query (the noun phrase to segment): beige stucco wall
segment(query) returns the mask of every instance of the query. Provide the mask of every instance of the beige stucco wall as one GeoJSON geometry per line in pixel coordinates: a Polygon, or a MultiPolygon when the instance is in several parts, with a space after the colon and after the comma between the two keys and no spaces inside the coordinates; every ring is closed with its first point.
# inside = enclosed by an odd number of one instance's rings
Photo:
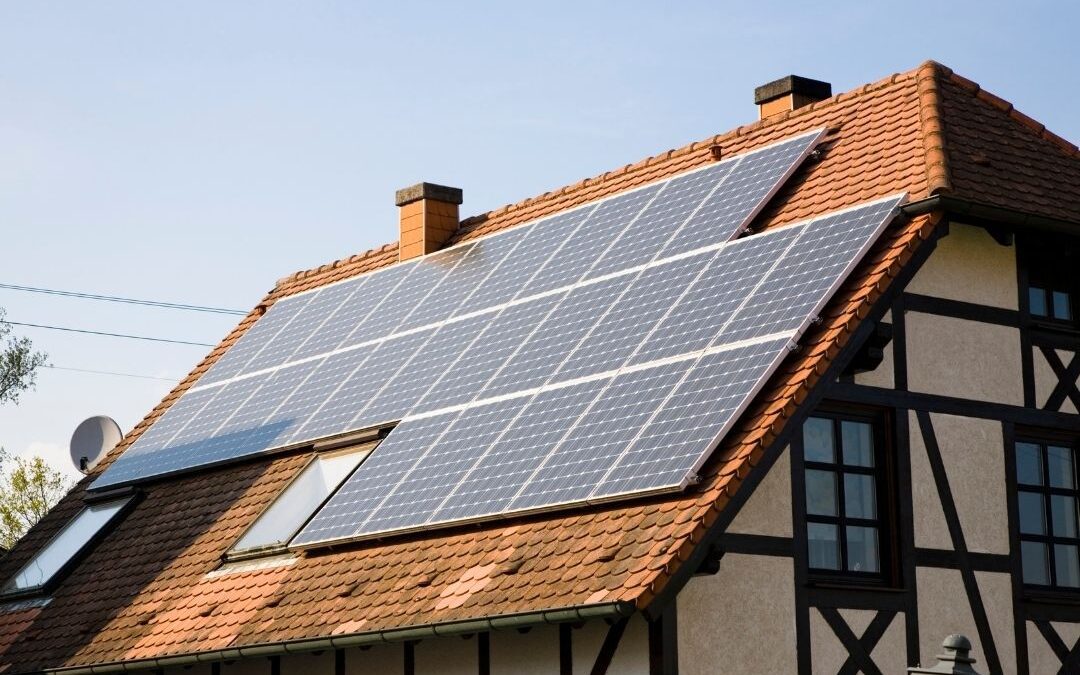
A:
{"type": "MultiPolygon", "coordinates": [[[[847,660],[848,652],[834,632],[817,609],[813,608],[810,613],[811,654],[812,672],[816,675],[835,675],[847,660]]],[[[887,630],[871,653],[871,657],[881,670],[886,673],[903,673],[906,668],[906,650],[904,620],[903,614],[897,614],[892,620],[887,630]]],[[[839,613],[855,635],[860,638],[878,612],[866,610],[840,609],[839,613]]]]}
{"type": "Polygon", "coordinates": [[[221,671],[222,675],[270,675],[271,666],[268,658],[254,658],[230,662],[226,662],[222,664],[221,671]]]}
{"type": "MultiPolygon", "coordinates": [[[[895,387],[894,370],[894,358],[893,343],[890,342],[883,351],[883,359],[881,364],[874,370],[854,375],[854,382],[857,384],[887,388],[895,387]]],[[[883,316],[882,321],[886,323],[892,323],[893,319],[891,309],[883,316]]]]}
{"type": "Polygon", "coordinates": [[[308,653],[282,656],[280,661],[281,665],[281,674],[286,675],[291,675],[295,673],[302,673],[306,675],[334,675],[335,666],[334,662],[335,658],[334,649],[313,653],[308,653]]]}
{"type": "Polygon", "coordinates": [[[727,532],[746,533],[788,537],[792,536],[791,503],[790,451],[787,447],[748,499],[746,503],[729,526],[727,532]]]}
{"type": "MultiPolygon", "coordinates": [[[[648,626],[642,615],[634,614],[631,618],[626,627],[608,671],[613,674],[648,675],[649,668],[648,653],[648,626]]],[[[590,673],[598,655],[602,644],[609,631],[609,625],[602,621],[590,621],[580,628],[572,631],[573,673],[590,673]]],[[[551,673],[559,671],[557,667],[551,673]]]]}
{"type": "Polygon", "coordinates": [[[949,235],[939,241],[937,248],[909,284],[906,290],[915,293],[1010,309],[1018,309],[1017,275],[1015,246],[1001,246],[982,228],[952,222],[949,235]]]}
{"type": "MultiPolygon", "coordinates": [[[[415,645],[414,650],[416,675],[476,675],[478,671],[478,640],[477,636],[463,637],[451,636],[451,637],[423,640],[415,645]]],[[[495,638],[501,634],[495,634],[495,638]]]]}
{"type": "MultiPolygon", "coordinates": [[[[346,675],[399,675],[403,672],[404,662],[404,646],[400,644],[385,644],[371,647],[367,649],[353,648],[345,651],[345,667],[346,675]]],[[[285,672],[283,675],[292,675],[285,672]]]]}
{"type": "Polygon", "coordinates": [[[719,673],[791,673],[796,671],[795,655],[793,569],[791,559],[772,557],[726,554],[721,560],[718,574],[692,578],[678,597],[680,675],[715,675],[719,673]],[[768,645],[763,644],[760,636],[768,636],[768,645]]]}
{"type": "MultiPolygon", "coordinates": [[[[932,414],[931,419],[962,529],[969,551],[1007,554],[1009,550],[1003,440],[1000,422],[955,416],[932,414]]],[[[909,415],[911,446],[911,464],[915,543],[920,547],[947,549],[953,548],[937,489],[927,456],[920,428],[915,414],[909,415]]]]}
{"type": "Polygon", "coordinates": [[[1022,406],[1023,394],[1019,329],[909,311],[906,316],[907,339],[908,379],[910,390],[975,400],[981,400],[1022,406]]]}
{"type": "MultiPolygon", "coordinates": [[[[920,654],[923,664],[936,664],[935,655],[941,652],[941,641],[947,634],[962,633],[971,639],[973,646],[972,655],[978,660],[977,669],[987,673],[985,655],[967,598],[960,571],[955,570],[917,568],[920,635],[920,654]]],[[[976,572],[976,577],[998,654],[1005,673],[1016,673],[1015,645],[1011,620],[1012,606],[1011,583],[1008,574],[976,572]]],[[[1033,673],[1046,671],[1032,670],[1033,673]]]]}

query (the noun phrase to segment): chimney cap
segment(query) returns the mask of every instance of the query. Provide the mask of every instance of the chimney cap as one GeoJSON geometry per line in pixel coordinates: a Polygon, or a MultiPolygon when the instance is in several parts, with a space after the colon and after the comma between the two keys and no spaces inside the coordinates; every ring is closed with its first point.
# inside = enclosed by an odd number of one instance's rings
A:
{"type": "Polygon", "coordinates": [[[801,96],[815,100],[823,100],[832,96],[832,91],[830,83],[794,75],[790,75],[765,84],[755,88],[754,93],[754,103],[759,105],[786,95],[801,96]]]}
{"type": "Polygon", "coordinates": [[[459,205],[463,202],[463,191],[459,188],[450,187],[426,182],[422,182],[396,191],[395,196],[395,203],[398,207],[423,199],[427,199],[459,205]]]}

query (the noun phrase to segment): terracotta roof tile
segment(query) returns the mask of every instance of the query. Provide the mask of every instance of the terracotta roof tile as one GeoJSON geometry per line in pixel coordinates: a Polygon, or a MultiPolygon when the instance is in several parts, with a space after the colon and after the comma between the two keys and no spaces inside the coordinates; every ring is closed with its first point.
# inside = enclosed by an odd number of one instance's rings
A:
{"type": "MultiPolygon", "coordinates": [[[[0,662],[20,670],[132,660],[258,644],[622,600],[644,607],[659,593],[720,514],[871,306],[936,225],[929,214],[893,225],[801,341],[802,349],[790,357],[701,471],[701,483],[684,493],[402,536],[301,554],[293,563],[213,576],[229,546],[305,463],[302,454],[257,458],[227,467],[147,484],[144,498],[60,585],[46,607],[0,613],[0,662]]],[[[752,225],[760,231],[903,190],[915,200],[941,193],[1080,222],[1080,173],[1076,148],[939,64],[928,64],[764,122],[757,122],[464,221],[454,241],[468,240],[710,162],[717,147],[724,158],[815,127],[831,129],[817,158],[807,162],[752,225]]],[[[94,473],[101,471],[168,408],[278,298],[395,263],[398,245],[389,245],[286,277],[128,436],[94,473]]],[[[0,562],[0,577],[9,576],[80,508],[88,477],[0,562]]]]}

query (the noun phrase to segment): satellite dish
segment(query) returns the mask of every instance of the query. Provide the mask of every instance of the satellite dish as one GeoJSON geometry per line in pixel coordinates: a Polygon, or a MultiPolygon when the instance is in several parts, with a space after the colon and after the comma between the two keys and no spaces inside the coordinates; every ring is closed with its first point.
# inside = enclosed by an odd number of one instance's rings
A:
{"type": "Polygon", "coordinates": [[[94,416],[85,420],[76,427],[70,442],[70,455],[75,468],[85,474],[89,472],[101,458],[116,446],[123,437],[120,427],[112,418],[105,416],[94,416]]]}

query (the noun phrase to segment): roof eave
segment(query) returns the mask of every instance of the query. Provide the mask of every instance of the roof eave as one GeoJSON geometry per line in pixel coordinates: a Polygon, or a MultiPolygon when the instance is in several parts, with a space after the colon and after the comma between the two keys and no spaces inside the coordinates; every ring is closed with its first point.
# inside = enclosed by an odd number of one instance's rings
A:
{"type": "Polygon", "coordinates": [[[633,602],[618,601],[472,619],[448,622],[424,624],[399,628],[249,645],[150,658],[44,669],[46,673],[73,675],[143,671],[148,668],[174,667],[252,657],[267,657],[390,643],[398,643],[430,638],[571,622],[601,619],[614,619],[629,616],[637,610],[633,602]]]}

